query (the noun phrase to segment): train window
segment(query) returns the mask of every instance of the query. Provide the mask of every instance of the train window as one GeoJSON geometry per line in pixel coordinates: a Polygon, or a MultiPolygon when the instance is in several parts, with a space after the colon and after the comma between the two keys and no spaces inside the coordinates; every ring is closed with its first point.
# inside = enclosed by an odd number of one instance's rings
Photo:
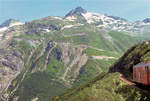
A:
{"type": "Polygon", "coordinates": [[[145,67],[146,73],[149,73],[149,67],[147,66],[145,67]]]}
{"type": "Polygon", "coordinates": [[[141,80],[141,75],[139,71],[138,74],[138,80],[141,80]]]}
{"type": "Polygon", "coordinates": [[[133,73],[135,79],[136,77],[136,68],[134,71],[134,75],[133,73]]]}

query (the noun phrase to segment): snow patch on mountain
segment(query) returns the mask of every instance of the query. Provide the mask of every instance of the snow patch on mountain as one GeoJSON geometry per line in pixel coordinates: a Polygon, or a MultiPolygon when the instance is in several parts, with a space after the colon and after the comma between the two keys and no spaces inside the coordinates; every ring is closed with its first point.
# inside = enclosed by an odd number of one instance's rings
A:
{"type": "Polygon", "coordinates": [[[88,12],[86,13],[82,13],[82,14],[89,24],[92,23],[94,23],[96,21],[103,20],[105,16],[102,14],[94,13],[88,12]]]}
{"type": "Polygon", "coordinates": [[[47,32],[51,32],[51,30],[47,29],[42,29],[47,32]]]}
{"type": "Polygon", "coordinates": [[[2,27],[4,28],[0,28],[0,32],[3,32],[7,30],[9,28],[7,27],[2,27]]]}
{"type": "Polygon", "coordinates": [[[58,20],[64,20],[60,17],[53,17],[58,20]]]}
{"type": "Polygon", "coordinates": [[[73,16],[68,16],[66,19],[70,21],[75,21],[77,18],[73,16]]]}
{"type": "Polygon", "coordinates": [[[17,26],[25,24],[21,22],[16,22],[11,24],[10,25],[9,27],[17,26]]]}
{"type": "Polygon", "coordinates": [[[12,23],[8,26],[5,26],[0,28],[0,32],[3,32],[7,30],[11,27],[22,25],[25,23],[19,22],[14,22],[16,23],[12,23]]]}
{"type": "Polygon", "coordinates": [[[61,30],[66,29],[75,27],[82,26],[85,24],[76,23],[78,24],[70,25],[65,25],[65,26],[61,28],[63,29],[61,30]]]}
{"type": "Polygon", "coordinates": [[[72,28],[74,25],[67,25],[62,28],[63,29],[72,28]]]}

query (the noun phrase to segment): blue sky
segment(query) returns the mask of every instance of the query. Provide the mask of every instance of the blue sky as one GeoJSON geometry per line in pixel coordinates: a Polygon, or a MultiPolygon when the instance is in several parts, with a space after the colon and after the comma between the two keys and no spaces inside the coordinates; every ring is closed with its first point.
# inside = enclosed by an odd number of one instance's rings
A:
{"type": "Polygon", "coordinates": [[[78,7],[76,6],[80,6],[89,11],[92,12],[102,13],[112,15],[121,17],[126,18],[126,19],[131,21],[142,20],[145,18],[150,17],[150,0],[0,0],[0,23],[1,23],[5,20],[9,19],[10,18],[17,19],[23,21],[30,21],[36,19],[37,19],[48,16],[63,16],[67,13],[72,9],[78,7]]]}

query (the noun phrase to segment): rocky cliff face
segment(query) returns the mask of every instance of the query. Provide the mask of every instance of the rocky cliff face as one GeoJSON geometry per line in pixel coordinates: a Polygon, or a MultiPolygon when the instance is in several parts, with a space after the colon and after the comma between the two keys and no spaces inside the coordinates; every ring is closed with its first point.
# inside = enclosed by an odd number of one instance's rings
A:
{"type": "Polygon", "coordinates": [[[1,66],[0,71],[0,76],[1,74],[0,78],[1,76],[0,85],[1,91],[0,89],[1,93],[4,89],[6,91],[8,88],[11,82],[15,77],[16,79],[16,77],[21,71],[23,67],[24,69],[24,63],[21,59],[21,53],[20,53],[17,51],[1,49],[0,52],[0,58],[1,56],[0,61],[0,68],[1,66]]]}
{"type": "Polygon", "coordinates": [[[69,12],[65,17],[74,16],[74,15],[81,16],[82,16],[82,13],[86,13],[87,11],[81,7],[78,7],[74,9],[69,12]]]}

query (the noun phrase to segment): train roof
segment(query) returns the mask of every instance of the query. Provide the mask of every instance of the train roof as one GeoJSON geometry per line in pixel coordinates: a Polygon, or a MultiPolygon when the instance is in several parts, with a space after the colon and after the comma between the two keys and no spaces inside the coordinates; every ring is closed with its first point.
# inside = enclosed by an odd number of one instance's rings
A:
{"type": "Polygon", "coordinates": [[[139,68],[142,67],[140,68],[147,66],[149,66],[150,68],[150,63],[142,63],[138,64],[132,67],[135,68],[139,68]]]}

